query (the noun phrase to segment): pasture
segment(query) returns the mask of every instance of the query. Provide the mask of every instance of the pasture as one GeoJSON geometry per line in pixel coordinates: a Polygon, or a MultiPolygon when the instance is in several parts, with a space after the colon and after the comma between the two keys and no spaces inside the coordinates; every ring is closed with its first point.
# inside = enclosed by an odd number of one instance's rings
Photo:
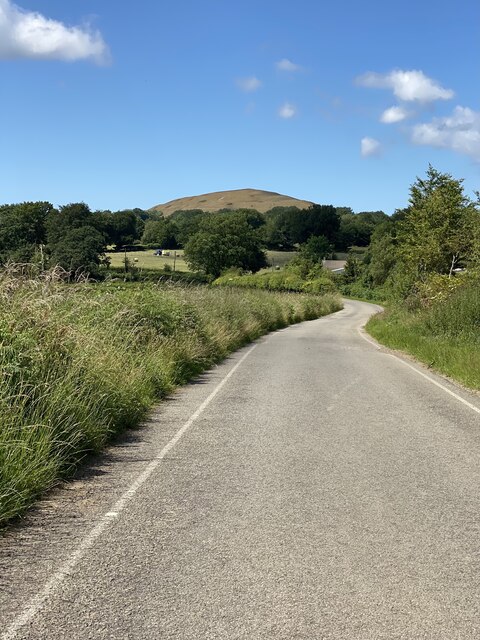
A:
{"type": "MultiPolygon", "coordinates": [[[[176,250],[176,260],[174,256],[175,252],[172,249],[169,256],[154,256],[154,250],[147,250],[143,251],[126,252],[126,255],[131,264],[140,269],[154,269],[163,270],[167,264],[172,270],[186,272],[190,270],[183,256],[183,250],[176,250]]],[[[273,267],[278,267],[283,268],[296,254],[296,252],[266,251],[269,264],[273,267]]],[[[110,260],[110,264],[114,267],[124,267],[125,252],[107,252],[106,255],[110,260]]]]}

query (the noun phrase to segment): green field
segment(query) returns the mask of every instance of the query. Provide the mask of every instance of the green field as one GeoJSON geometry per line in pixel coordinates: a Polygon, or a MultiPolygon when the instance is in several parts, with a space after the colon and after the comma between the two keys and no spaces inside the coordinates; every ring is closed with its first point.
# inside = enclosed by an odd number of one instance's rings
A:
{"type": "Polygon", "coordinates": [[[294,258],[298,253],[294,251],[267,251],[267,258],[270,265],[274,267],[278,266],[278,267],[282,268],[294,258]]]}
{"type": "MultiPolygon", "coordinates": [[[[145,250],[147,251],[126,252],[127,259],[138,268],[153,269],[157,269],[162,270],[167,264],[174,270],[185,272],[190,270],[183,257],[183,250],[176,250],[176,260],[172,249],[169,256],[154,256],[154,250],[145,250]]],[[[296,254],[296,252],[267,251],[267,257],[270,265],[274,266],[284,267],[296,254]]],[[[107,252],[107,256],[110,260],[112,267],[123,267],[125,254],[122,252],[107,252]]]]}
{"type": "MultiPolygon", "coordinates": [[[[146,250],[148,251],[127,252],[126,255],[129,261],[138,268],[153,269],[157,269],[162,270],[167,265],[176,270],[185,272],[189,270],[187,265],[183,258],[183,250],[177,250],[175,260],[174,251],[171,251],[169,256],[154,256],[154,250],[146,250]]],[[[110,264],[114,267],[123,267],[125,255],[123,252],[107,252],[107,256],[110,260],[110,264]]]]}

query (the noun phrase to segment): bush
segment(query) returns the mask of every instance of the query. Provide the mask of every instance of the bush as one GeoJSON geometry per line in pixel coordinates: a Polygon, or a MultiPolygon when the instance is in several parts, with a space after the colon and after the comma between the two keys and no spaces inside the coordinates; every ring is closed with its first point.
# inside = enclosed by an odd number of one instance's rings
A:
{"type": "Polygon", "coordinates": [[[333,293],[336,291],[336,287],[334,283],[331,279],[323,277],[324,278],[318,278],[304,282],[302,289],[304,292],[318,294],[333,293]]]}
{"type": "Polygon", "coordinates": [[[418,281],[415,285],[412,292],[405,301],[408,307],[412,309],[423,307],[428,307],[434,304],[446,301],[454,292],[458,288],[464,284],[462,277],[451,277],[437,273],[433,273],[428,275],[424,281],[418,281]]]}
{"type": "Polygon", "coordinates": [[[424,322],[429,331],[435,335],[444,335],[454,337],[465,337],[480,343],[480,281],[463,284],[460,278],[456,280],[457,284],[447,293],[443,290],[430,301],[431,307],[425,317],[424,322]]]}
{"type": "Polygon", "coordinates": [[[301,257],[296,258],[282,270],[257,274],[244,274],[230,270],[214,281],[213,285],[263,289],[274,291],[305,292],[315,294],[333,293],[337,291],[333,274],[329,271],[323,268],[321,264],[301,257]]]}

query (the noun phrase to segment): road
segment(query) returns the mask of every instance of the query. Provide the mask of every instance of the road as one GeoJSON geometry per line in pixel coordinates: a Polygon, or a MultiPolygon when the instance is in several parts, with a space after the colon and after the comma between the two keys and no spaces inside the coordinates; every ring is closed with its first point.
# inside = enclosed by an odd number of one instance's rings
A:
{"type": "Polygon", "coordinates": [[[480,399],[414,363],[369,343],[358,329],[375,309],[370,304],[349,301],[340,313],[274,333],[245,348],[158,407],[146,427],[131,434],[86,470],[84,476],[52,494],[0,543],[0,639],[196,639],[363,639],[479,639],[480,633],[480,399]]]}

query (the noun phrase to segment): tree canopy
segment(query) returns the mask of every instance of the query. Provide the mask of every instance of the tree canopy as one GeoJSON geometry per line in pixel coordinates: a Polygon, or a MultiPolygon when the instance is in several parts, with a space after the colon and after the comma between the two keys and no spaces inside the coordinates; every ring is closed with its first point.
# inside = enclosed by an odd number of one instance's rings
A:
{"type": "Polygon", "coordinates": [[[91,275],[96,275],[98,271],[98,267],[102,259],[104,250],[104,238],[101,233],[91,226],[84,226],[67,230],[62,238],[58,239],[51,249],[51,256],[50,260],[52,265],[58,265],[62,267],[71,274],[84,273],[91,275]]]}
{"type": "Polygon", "coordinates": [[[244,215],[218,214],[214,216],[207,216],[200,221],[198,232],[192,236],[185,247],[185,259],[192,269],[202,271],[216,278],[224,271],[232,267],[236,267],[248,271],[256,272],[267,264],[265,254],[261,247],[261,243],[258,233],[248,222],[244,215]]]}
{"type": "Polygon", "coordinates": [[[47,217],[53,210],[53,206],[48,202],[24,202],[24,203],[0,206],[0,265],[8,261],[21,262],[29,262],[33,260],[35,255],[46,240],[46,223],[47,217]]]}
{"type": "Polygon", "coordinates": [[[433,275],[452,276],[455,269],[472,268],[480,265],[480,213],[478,205],[465,195],[462,180],[453,178],[450,174],[440,172],[429,165],[425,178],[417,178],[410,188],[409,206],[396,212],[392,217],[376,227],[373,233],[367,256],[364,279],[375,286],[387,284],[397,296],[406,297],[421,283],[426,281],[433,275]]]}
{"type": "Polygon", "coordinates": [[[158,248],[173,249],[179,248],[175,237],[177,229],[175,222],[161,218],[157,220],[153,219],[150,219],[145,222],[145,226],[142,238],[142,243],[146,245],[154,245],[158,248]]]}

